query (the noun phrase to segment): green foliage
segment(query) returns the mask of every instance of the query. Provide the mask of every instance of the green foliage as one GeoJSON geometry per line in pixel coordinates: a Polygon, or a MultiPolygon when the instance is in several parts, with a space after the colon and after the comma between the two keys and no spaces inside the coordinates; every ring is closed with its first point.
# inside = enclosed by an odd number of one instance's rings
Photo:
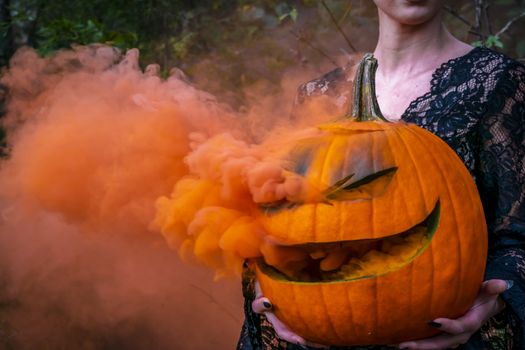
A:
{"type": "Polygon", "coordinates": [[[477,47],[484,46],[488,48],[492,48],[494,47],[499,48],[503,48],[504,46],[503,42],[500,40],[499,36],[491,35],[490,35],[483,41],[479,40],[472,42],[472,46],[477,47]]]}
{"type": "Polygon", "coordinates": [[[38,50],[41,54],[46,55],[60,48],[68,47],[72,44],[80,44],[82,45],[94,43],[106,43],[124,49],[137,45],[138,40],[137,33],[127,32],[118,32],[109,30],[102,24],[94,20],[88,20],[85,22],[77,22],[63,18],[50,22],[46,25],[39,28],[37,33],[38,37],[38,50]]]}
{"type": "Polygon", "coordinates": [[[297,21],[298,13],[298,9],[286,3],[282,2],[281,2],[274,7],[275,12],[279,21],[280,22],[281,22],[286,19],[289,18],[295,22],[297,21]]]}
{"type": "Polygon", "coordinates": [[[491,36],[488,36],[485,42],[485,46],[489,47],[490,48],[492,47],[503,48],[503,44],[500,39],[499,36],[493,35],[489,35],[491,36]]]}
{"type": "MultiPolygon", "coordinates": [[[[338,31],[333,20],[319,0],[204,0],[200,1],[178,0],[53,0],[9,0],[11,21],[0,21],[0,40],[7,37],[8,29],[15,29],[15,48],[28,43],[44,55],[75,44],[86,44],[100,42],[115,46],[123,50],[135,47],[140,48],[142,64],[159,63],[165,76],[174,65],[188,73],[192,80],[211,92],[229,96],[227,101],[239,106],[244,99],[243,90],[257,84],[278,84],[284,72],[301,64],[319,67],[319,72],[330,69],[331,61],[341,65],[343,52],[352,52],[338,31]],[[212,79],[221,76],[220,83],[212,79]]],[[[372,37],[376,37],[376,11],[372,1],[356,0],[324,0],[327,6],[354,46],[361,51],[374,49],[372,37]]],[[[517,21],[510,30],[498,36],[488,34],[479,39],[468,32],[474,29],[456,18],[450,21],[452,32],[461,39],[476,44],[503,50],[508,54],[520,57],[525,57],[525,43],[517,39],[525,19],[517,21]]],[[[494,34],[514,15],[525,9],[525,0],[490,0],[494,34]]],[[[460,0],[449,5],[470,22],[474,21],[474,1],[460,0]]]]}

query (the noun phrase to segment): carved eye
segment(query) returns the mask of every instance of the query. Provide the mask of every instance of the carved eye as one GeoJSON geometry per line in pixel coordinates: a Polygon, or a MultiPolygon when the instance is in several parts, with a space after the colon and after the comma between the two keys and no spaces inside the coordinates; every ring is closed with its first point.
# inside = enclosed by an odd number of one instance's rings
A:
{"type": "MultiPolygon", "coordinates": [[[[370,199],[382,195],[386,190],[398,168],[396,167],[391,167],[366,176],[354,182],[350,182],[354,174],[350,174],[323,191],[325,200],[321,203],[331,205],[330,201],[339,201],[365,199],[370,199]]],[[[260,204],[260,208],[264,210],[267,214],[271,214],[281,210],[290,209],[303,203],[299,203],[289,202],[286,198],[276,202],[260,204]]]]}
{"type": "Polygon", "coordinates": [[[355,174],[351,174],[340,180],[324,191],[325,197],[328,200],[345,200],[368,199],[379,196],[385,192],[398,168],[396,167],[391,167],[366,176],[354,182],[350,182],[355,174]]]}

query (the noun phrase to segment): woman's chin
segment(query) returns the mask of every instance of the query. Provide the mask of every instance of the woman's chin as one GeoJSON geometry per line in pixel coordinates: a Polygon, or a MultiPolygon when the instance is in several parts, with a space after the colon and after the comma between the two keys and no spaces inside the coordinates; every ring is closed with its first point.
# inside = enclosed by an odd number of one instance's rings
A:
{"type": "Polygon", "coordinates": [[[375,2],[380,11],[384,12],[388,16],[400,24],[409,25],[421,25],[435,18],[440,12],[443,6],[443,0],[375,0],[375,2]]]}

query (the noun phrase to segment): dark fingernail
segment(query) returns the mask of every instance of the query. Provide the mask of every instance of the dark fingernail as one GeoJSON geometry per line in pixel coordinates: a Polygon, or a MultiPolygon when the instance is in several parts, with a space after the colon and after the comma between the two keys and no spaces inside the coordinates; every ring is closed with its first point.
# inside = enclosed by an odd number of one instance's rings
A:
{"type": "Polygon", "coordinates": [[[270,309],[272,308],[272,304],[271,303],[267,301],[263,301],[263,305],[266,309],[270,309]]]}
{"type": "Polygon", "coordinates": [[[429,320],[428,325],[435,328],[439,328],[443,325],[442,324],[437,322],[431,321],[430,322],[429,320]]]}
{"type": "Polygon", "coordinates": [[[507,280],[505,281],[507,285],[506,290],[508,290],[514,286],[514,281],[512,280],[507,280]]]}

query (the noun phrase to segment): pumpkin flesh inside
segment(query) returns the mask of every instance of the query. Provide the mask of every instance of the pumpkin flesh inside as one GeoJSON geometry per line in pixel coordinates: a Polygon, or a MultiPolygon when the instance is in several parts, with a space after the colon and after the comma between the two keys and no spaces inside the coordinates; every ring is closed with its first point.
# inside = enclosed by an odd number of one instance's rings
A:
{"type": "Polygon", "coordinates": [[[325,283],[347,281],[376,277],[399,269],[408,264],[423,252],[430,244],[439,224],[440,212],[440,204],[438,200],[427,218],[420,223],[403,232],[378,239],[365,239],[350,241],[341,241],[330,243],[309,243],[277,247],[272,257],[272,250],[257,262],[262,272],[277,280],[301,283],[325,283]],[[285,254],[298,256],[307,258],[300,260],[290,260],[279,263],[279,254],[285,254]]]}

